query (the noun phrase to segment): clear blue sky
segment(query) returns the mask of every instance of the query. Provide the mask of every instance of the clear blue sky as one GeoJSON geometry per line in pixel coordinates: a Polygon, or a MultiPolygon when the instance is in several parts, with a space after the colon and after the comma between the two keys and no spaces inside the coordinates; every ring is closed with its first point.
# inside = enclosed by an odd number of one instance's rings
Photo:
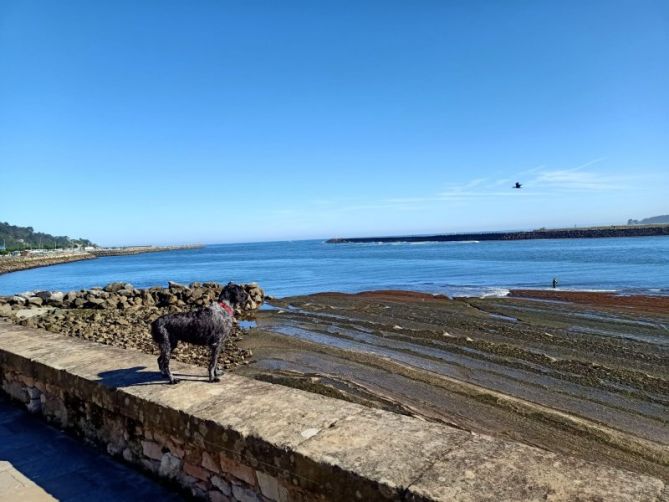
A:
{"type": "Polygon", "coordinates": [[[87,237],[101,244],[191,242],[228,242],[622,223],[629,219],[669,213],[669,3],[665,1],[367,1],[52,1],[4,0],[0,6],[0,220],[58,234],[87,237]],[[520,192],[509,188],[517,179],[526,185],[520,192]]]}

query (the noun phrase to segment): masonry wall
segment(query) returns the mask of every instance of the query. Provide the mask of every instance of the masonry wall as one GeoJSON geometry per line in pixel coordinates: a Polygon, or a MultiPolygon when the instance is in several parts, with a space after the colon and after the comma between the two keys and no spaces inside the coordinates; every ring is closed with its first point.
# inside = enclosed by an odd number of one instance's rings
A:
{"type": "MultiPolygon", "coordinates": [[[[175,483],[191,495],[215,501],[238,501],[242,502],[259,501],[308,500],[313,498],[304,493],[301,489],[253,467],[258,462],[244,462],[239,453],[235,455],[234,442],[228,445],[231,449],[207,448],[206,430],[194,429],[193,424],[175,417],[160,424],[144,425],[139,419],[144,419],[142,412],[135,407],[135,419],[120,413],[103,400],[92,402],[78,392],[45,382],[10,370],[2,373],[2,389],[13,398],[25,404],[29,411],[43,414],[46,419],[61,428],[71,431],[92,443],[104,447],[109,454],[175,483]]],[[[129,408],[137,404],[128,399],[126,404],[129,408]]]]}

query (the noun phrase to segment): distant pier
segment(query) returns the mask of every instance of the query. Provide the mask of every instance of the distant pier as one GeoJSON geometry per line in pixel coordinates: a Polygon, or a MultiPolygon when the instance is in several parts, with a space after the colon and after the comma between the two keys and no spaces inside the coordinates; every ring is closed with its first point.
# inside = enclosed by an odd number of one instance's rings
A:
{"type": "Polygon", "coordinates": [[[326,241],[328,243],[364,243],[421,242],[450,242],[473,241],[491,241],[541,239],[601,238],[614,237],[635,237],[658,236],[669,236],[669,223],[660,225],[647,225],[594,227],[549,229],[541,229],[529,231],[502,232],[462,233],[409,236],[362,237],[354,238],[333,238],[326,241]]]}

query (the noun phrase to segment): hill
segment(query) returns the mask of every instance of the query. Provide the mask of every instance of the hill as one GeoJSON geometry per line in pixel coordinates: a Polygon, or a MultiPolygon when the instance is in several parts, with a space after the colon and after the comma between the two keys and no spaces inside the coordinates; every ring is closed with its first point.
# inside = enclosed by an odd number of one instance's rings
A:
{"type": "Polygon", "coordinates": [[[94,244],[87,239],[72,239],[66,236],[54,236],[50,234],[41,232],[35,232],[33,227],[23,227],[11,225],[6,222],[0,222],[0,247],[4,243],[7,250],[35,248],[46,248],[50,249],[57,248],[69,248],[77,246],[93,246],[94,244]]]}
{"type": "Polygon", "coordinates": [[[661,215],[647,218],[640,220],[629,219],[628,222],[629,225],[635,225],[658,224],[669,224],[669,215],[661,215]]]}

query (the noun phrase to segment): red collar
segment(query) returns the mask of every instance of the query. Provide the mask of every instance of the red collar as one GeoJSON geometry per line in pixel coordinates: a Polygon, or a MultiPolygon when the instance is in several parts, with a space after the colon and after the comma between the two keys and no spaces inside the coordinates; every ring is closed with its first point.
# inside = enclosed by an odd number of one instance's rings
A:
{"type": "Polygon", "coordinates": [[[219,302],[219,304],[226,312],[229,316],[234,317],[234,312],[233,310],[227,303],[223,302],[219,302]]]}

